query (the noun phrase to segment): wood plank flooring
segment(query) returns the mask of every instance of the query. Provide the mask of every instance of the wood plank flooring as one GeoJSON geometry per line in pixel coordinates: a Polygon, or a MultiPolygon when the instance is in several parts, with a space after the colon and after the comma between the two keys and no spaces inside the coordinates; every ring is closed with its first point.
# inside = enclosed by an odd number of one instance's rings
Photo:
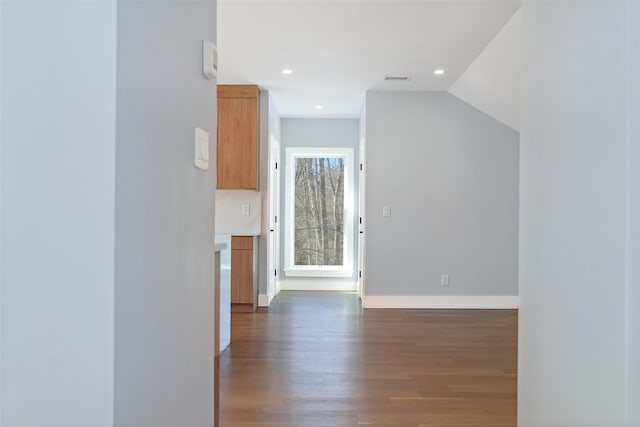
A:
{"type": "Polygon", "coordinates": [[[429,426],[433,427],[516,426],[517,352],[517,310],[362,310],[355,294],[328,293],[281,292],[269,308],[253,313],[232,313],[232,345],[220,356],[220,421],[222,427],[272,427],[429,426]]]}

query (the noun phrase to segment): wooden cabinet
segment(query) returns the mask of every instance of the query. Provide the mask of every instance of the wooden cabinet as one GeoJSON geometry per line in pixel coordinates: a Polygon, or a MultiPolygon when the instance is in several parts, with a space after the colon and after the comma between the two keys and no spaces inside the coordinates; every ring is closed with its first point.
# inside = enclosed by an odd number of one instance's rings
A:
{"type": "Polygon", "coordinates": [[[257,305],[257,245],[255,241],[258,237],[248,236],[232,236],[231,243],[231,311],[254,311],[257,305]]]}
{"type": "Polygon", "coordinates": [[[259,91],[257,85],[218,85],[218,119],[217,142],[217,188],[225,190],[258,190],[258,139],[259,117],[259,91]]]}

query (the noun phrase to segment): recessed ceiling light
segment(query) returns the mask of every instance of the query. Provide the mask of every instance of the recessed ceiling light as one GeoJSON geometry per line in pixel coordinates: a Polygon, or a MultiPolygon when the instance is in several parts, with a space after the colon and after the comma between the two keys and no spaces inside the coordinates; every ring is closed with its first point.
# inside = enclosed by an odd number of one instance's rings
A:
{"type": "Polygon", "coordinates": [[[317,105],[316,104],[315,109],[320,110],[324,109],[323,108],[323,106],[321,105],[317,105]]]}
{"type": "Polygon", "coordinates": [[[434,69],[434,74],[437,75],[442,75],[444,74],[444,70],[442,69],[436,69],[435,71],[434,69]]]}
{"type": "Polygon", "coordinates": [[[284,69],[283,68],[282,73],[288,75],[293,73],[294,72],[290,69],[284,69]]]}

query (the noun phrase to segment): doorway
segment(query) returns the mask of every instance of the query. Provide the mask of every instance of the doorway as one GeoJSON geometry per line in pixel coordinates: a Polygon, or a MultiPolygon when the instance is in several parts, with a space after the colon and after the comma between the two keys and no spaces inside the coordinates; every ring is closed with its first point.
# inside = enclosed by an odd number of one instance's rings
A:
{"type": "Polygon", "coordinates": [[[275,294],[280,290],[291,291],[332,291],[357,292],[361,268],[360,227],[363,206],[359,189],[361,178],[359,171],[360,161],[361,121],[357,119],[312,119],[282,118],[281,122],[280,145],[281,164],[275,177],[280,177],[280,207],[277,224],[272,220],[272,229],[279,236],[280,246],[276,249],[272,244],[271,249],[277,252],[279,259],[273,273],[275,294]]]}

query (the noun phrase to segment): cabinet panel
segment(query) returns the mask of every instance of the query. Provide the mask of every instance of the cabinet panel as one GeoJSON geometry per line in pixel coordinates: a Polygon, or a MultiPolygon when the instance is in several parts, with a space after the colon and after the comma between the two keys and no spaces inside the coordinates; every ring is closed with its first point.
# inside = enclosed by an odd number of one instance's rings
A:
{"type": "Polygon", "coordinates": [[[253,251],[244,249],[232,249],[231,260],[231,304],[253,304],[253,251]]]}
{"type": "MultiPolygon", "coordinates": [[[[230,92],[218,97],[218,125],[217,160],[217,189],[247,189],[258,190],[257,172],[258,166],[258,107],[257,86],[255,88],[256,97],[243,95],[232,98],[230,92]]],[[[219,86],[219,94],[225,90],[225,86],[219,86]]]]}
{"type": "Polygon", "coordinates": [[[239,98],[245,97],[252,98],[258,98],[259,94],[259,88],[255,85],[218,85],[217,88],[218,97],[220,98],[224,97],[239,98]]]}
{"type": "Polygon", "coordinates": [[[232,240],[231,247],[233,249],[245,249],[249,250],[253,249],[253,236],[232,236],[232,240]]]}

